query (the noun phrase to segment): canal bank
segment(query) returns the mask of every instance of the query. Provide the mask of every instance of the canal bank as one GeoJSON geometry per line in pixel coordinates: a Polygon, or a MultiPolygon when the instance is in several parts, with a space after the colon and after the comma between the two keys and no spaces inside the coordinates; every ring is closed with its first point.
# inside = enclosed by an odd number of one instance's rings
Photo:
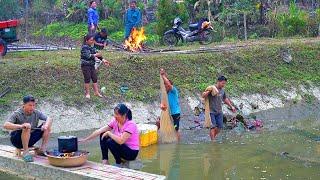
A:
{"type": "MultiPolygon", "coordinates": [[[[261,130],[255,131],[239,131],[235,129],[222,131],[221,142],[211,143],[207,129],[194,129],[192,130],[182,129],[181,134],[181,142],[177,144],[159,144],[150,146],[145,148],[141,148],[138,159],[142,164],[140,171],[156,174],[160,174],[167,177],[167,179],[181,179],[192,180],[197,178],[204,179],[246,179],[250,178],[255,179],[315,179],[319,176],[320,160],[320,143],[318,139],[320,135],[320,103],[317,101],[312,104],[296,104],[280,108],[271,109],[254,113],[258,118],[263,120],[264,126],[261,130]]],[[[101,155],[98,138],[88,144],[79,146],[79,148],[90,152],[89,160],[97,163],[101,162],[101,155]]],[[[57,148],[57,142],[56,138],[61,135],[74,135],[78,137],[84,137],[94,130],[84,130],[82,131],[70,132],[54,134],[50,140],[49,149],[57,148]]],[[[2,138],[0,142],[11,145],[7,138],[2,138]]],[[[186,123],[182,120],[181,124],[186,123]]],[[[113,163],[113,157],[110,162],[113,163]]]]}
{"type": "Polygon", "coordinates": [[[59,179],[70,180],[81,179],[90,180],[107,179],[114,180],[118,179],[129,180],[143,179],[148,180],[164,180],[166,177],[162,176],[124,168],[120,168],[113,166],[109,165],[105,165],[89,161],[80,167],[72,168],[63,168],[51,166],[48,161],[47,157],[35,156],[33,163],[27,163],[15,156],[15,148],[8,146],[4,145],[0,145],[0,169],[14,172],[18,174],[29,178],[42,179],[59,179]]]}

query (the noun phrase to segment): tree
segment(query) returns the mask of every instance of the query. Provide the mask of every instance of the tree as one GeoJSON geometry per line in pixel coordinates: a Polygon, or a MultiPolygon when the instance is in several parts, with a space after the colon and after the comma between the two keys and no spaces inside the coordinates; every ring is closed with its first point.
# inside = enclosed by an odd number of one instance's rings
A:
{"type": "Polygon", "coordinates": [[[157,34],[161,37],[164,33],[164,32],[168,30],[172,27],[174,18],[179,17],[181,18],[183,22],[188,22],[188,15],[186,7],[184,3],[178,3],[174,2],[171,0],[159,0],[159,3],[157,11],[157,26],[156,30],[157,34]]]}
{"type": "Polygon", "coordinates": [[[0,14],[0,20],[7,20],[21,17],[22,16],[21,12],[22,8],[18,0],[0,0],[0,5],[1,9],[0,14]]]}
{"type": "Polygon", "coordinates": [[[226,0],[226,4],[227,2],[229,4],[229,8],[225,8],[225,14],[230,15],[235,15],[239,17],[243,16],[243,20],[244,32],[245,40],[247,40],[247,19],[248,15],[253,14],[255,10],[257,4],[255,0],[240,0],[242,1],[234,0],[226,0]]]}

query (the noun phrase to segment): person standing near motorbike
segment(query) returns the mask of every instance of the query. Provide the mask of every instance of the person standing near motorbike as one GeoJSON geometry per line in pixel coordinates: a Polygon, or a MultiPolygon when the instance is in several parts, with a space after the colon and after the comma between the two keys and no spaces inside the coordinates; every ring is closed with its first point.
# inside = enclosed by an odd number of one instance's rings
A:
{"type": "Polygon", "coordinates": [[[127,39],[129,37],[131,32],[133,28],[137,28],[137,27],[141,26],[142,18],[141,12],[140,11],[138,7],[137,9],[137,1],[135,0],[131,0],[130,2],[130,6],[126,13],[124,17],[125,25],[125,39],[127,39]]]}

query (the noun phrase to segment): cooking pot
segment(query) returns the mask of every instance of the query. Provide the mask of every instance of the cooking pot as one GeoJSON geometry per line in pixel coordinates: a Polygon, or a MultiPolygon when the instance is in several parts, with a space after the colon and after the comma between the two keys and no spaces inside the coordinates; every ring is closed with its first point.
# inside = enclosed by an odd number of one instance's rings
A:
{"type": "Polygon", "coordinates": [[[61,136],[59,137],[58,138],[58,148],[59,152],[64,153],[69,153],[78,151],[78,140],[76,136],[61,136]]]}

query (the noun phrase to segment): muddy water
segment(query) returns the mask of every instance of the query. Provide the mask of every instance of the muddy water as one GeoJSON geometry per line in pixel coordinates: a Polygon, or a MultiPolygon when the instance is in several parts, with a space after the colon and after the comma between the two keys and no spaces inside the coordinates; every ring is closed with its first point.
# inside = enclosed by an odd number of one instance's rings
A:
{"type": "MultiPolygon", "coordinates": [[[[154,145],[140,150],[139,158],[143,165],[142,171],[165,175],[169,179],[182,179],[186,180],[203,179],[287,179],[318,179],[320,176],[320,122],[318,106],[298,106],[281,110],[283,111],[274,110],[257,114],[258,117],[270,118],[264,121],[264,128],[258,131],[240,131],[232,130],[224,131],[220,137],[218,142],[212,143],[209,141],[208,130],[203,129],[189,131],[185,129],[182,133],[182,141],[178,144],[170,144],[154,145]],[[304,117],[298,121],[298,117],[304,117]]],[[[100,162],[101,157],[98,142],[84,147],[91,152],[90,160],[100,162]]],[[[112,155],[110,155],[111,162],[113,160],[112,155]]]]}

